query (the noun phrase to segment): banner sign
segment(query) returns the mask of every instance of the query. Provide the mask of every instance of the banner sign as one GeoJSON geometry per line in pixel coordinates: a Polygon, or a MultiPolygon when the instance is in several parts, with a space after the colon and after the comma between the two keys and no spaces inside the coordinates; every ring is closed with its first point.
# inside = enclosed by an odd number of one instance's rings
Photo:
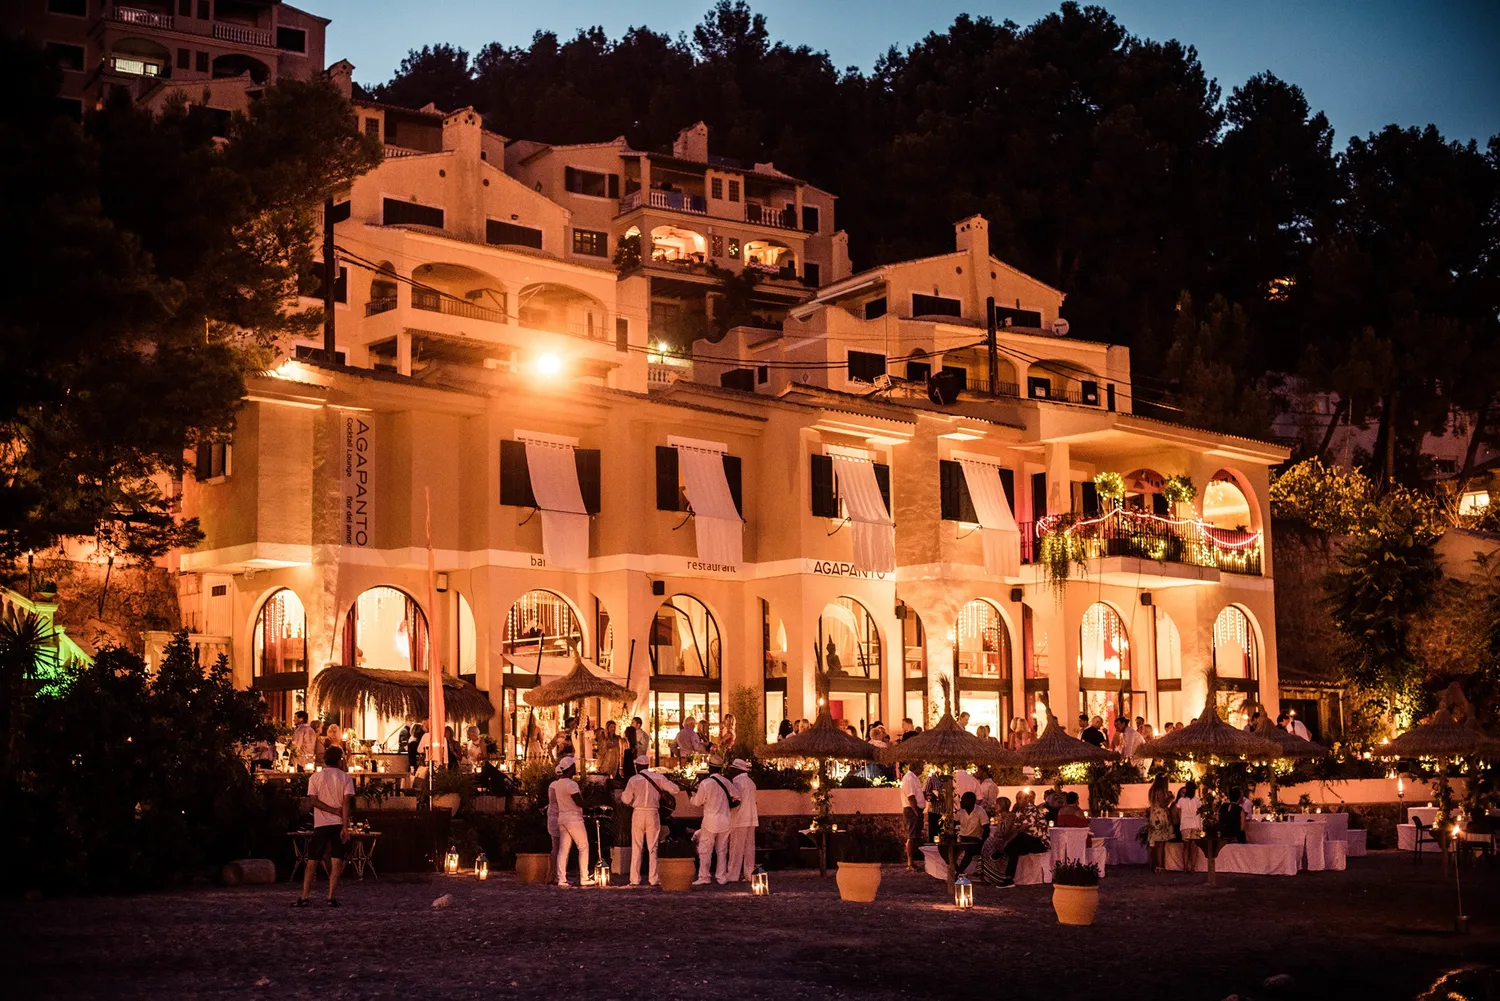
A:
{"type": "Polygon", "coordinates": [[[360,415],[346,415],[344,419],[343,440],[343,545],[366,547],[371,546],[372,488],[373,432],[370,424],[360,415]]]}

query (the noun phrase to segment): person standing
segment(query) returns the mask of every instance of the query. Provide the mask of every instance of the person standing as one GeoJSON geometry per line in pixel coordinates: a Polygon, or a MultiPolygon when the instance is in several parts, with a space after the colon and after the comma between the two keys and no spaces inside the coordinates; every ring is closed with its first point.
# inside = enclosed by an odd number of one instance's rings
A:
{"type": "Polygon", "coordinates": [[[1118,716],[1113,723],[1114,733],[1112,740],[1112,749],[1119,753],[1123,759],[1131,759],[1142,742],[1142,738],[1138,730],[1133,727],[1126,716],[1118,716]]]}
{"type": "Polygon", "coordinates": [[[612,780],[620,772],[621,763],[620,738],[616,731],[616,724],[614,720],[608,720],[604,727],[597,731],[594,740],[597,772],[612,780]]]}
{"type": "Polygon", "coordinates": [[[1103,718],[1095,715],[1089,722],[1088,726],[1083,729],[1080,739],[1103,749],[1107,744],[1107,739],[1103,730],[1103,718]]]}
{"type": "Polygon", "coordinates": [[[1196,782],[1189,781],[1184,784],[1172,809],[1174,817],[1182,838],[1185,871],[1190,872],[1196,871],[1195,842],[1203,837],[1202,819],[1200,813],[1202,803],[1197,794],[1196,782]]]}
{"type": "Polygon", "coordinates": [[[907,837],[907,870],[915,869],[922,861],[921,851],[923,815],[928,807],[921,775],[921,762],[907,762],[900,786],[902,805],[907,837]]]}
{"type": "Polygon", "coordinates": [[[407,753],[409,765],[409,770],[412,774],[416,774],[423,752],[428,744],[424,724],[418,723],[413,726],[407,745],[407,753]]]}
{"type": "Polygon", "coordinates": [[[930,841],[938,841],[941,836],[941,815],[946,791],[950,780],[939,771],[935,770],[928,777],[924,785],[923,791],[926,803],[928,824],[928,837],[930,841]]]}
{"type": "Polygon", "coordinates": [[[296,725],[290,739],[293,763],[299,770],[314,761],[319,740],[317,732],[310,724],[307,712],[299,710],[295,715],[296,725]]]}
{"type": "Polygon", "coordinates": [[[295,903],[297,907],[307,907],[319,861],[329,862],[328,906],[337,907],[336,890],[344,862],[344,847],[349,838],[353,796],[355,791],[353,780],[342,768],[343,750],[333,745],[324,754],[325,767],[308,778],[308,796],[314,801],[313,816],[313,832],[305,854],[303,888],[295,903]]]}
{"type": "Polygon", "coordinates": [[[669,780],[651,771],[648,756],[641,753],[635,762],[636,770],[627,782],[621,801],[632,808],[631,831],[631,855],[629,883],[632,887],[641,885],[642,858],[648,856],[647,879],[650,886],[659,886],[658,850],[661,828],[661,796],[663,792],[674,797],[681,794],[681,789],[669,780]]]}
{"type": "Polygon", "coordinates": [[[1166,845],[1172,840],[1173,830],[1170,814],[1172,799],[1166,774],[1158,774],[1148,790],[1148,806],[1147,839],[1153,872],[1161,872],[1166,870],[1166,845]]]}
{"type": "Polygon", "coordinates": [[[487,743],[477,725],[470,724],[466,730],[465,759],[469,771],[476,773],[482,772],[487,761],[487,743]]]}
{"type": "Polygon", "coordinates": [[[729,768],[732,786],[739,805],[732,808],[729,853],[729,880],[736,882],[749,879],[755,868],[756,831],[758,824],[757,789],[750,775],[751,765],[743,759],[734,759],[729,768]]]}
{"type": "Polygon", "coordinates": [[[646,737],[641,717],[633,717],[630,724],[624,731],[624,754],[622,764],[622,771],[627,780],[634,775],[637,770],[639,760],[644,757],[649,761],[649,754],[646,737]]]}
{"type": "Polygon", "coordinates": [[[690,803],[702,808],[702,821],[698,837],[699,873],[694,885],[707,885],[713,877],[721,884],[728,882],[728,844],[731,827],[732,787],[719,773],[722,769],[722,759],[715,754],[709,759],[708,775],[699,783],[690,803]],[[718,861],[718,869],[714,870],[715,855],[718,861]]]}
{"type": "Polygon", "coordinates": [[[557,872],[557,885],[566,889],[569,885],[567,878],[567,862],[574,846],[576,845],[581,886],[585,887],[594,885],[589,866],[589,844],[583,818],[583,802],[580,788],[574,777],[576,773],[576,759],[570,756],[559,761],[557,768],[559,776],[549,787],[549,801],[556,804],[558,833],[557,872]]]}
{"type": "Polygon", "coordinates": [[[672,756],[679,759],[684,759],[695,753],[699,753],[704,749],[700,742],[696,727],[696,720],[690,716],[685,718],[681,727],[671,742],[672,756]]]}

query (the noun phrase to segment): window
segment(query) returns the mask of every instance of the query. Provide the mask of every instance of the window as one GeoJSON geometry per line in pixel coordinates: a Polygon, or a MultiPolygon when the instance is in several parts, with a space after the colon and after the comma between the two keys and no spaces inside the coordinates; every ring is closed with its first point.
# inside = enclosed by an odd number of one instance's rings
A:
{"type": "MultiPolygon", "coordinates": [[[[323,348],[300,344],[295,346],[295,358],[300,359],[309,359],[322,360],[326,357],[323,348]]],[[[346,365],[346,353],[341,350],[334,353],[334,363],[341,365],[346,365]]]]}
{"type": "Polygon", "coordinates": [[[47,9],[50,13],[81,17],[87,16],[87,0],[48,0],[47,9]]]}
{"type": "Polygon", "coordinates": [[[912,313],[913,317],[924,316],[953,316],[957,317],[962,315],[962,300],[935,295],[912,294],[912,313]]]}
{"type": "Polygon", "coordinates": [[[943,365],[941,368],[941,373],[947,376],[951,376],[960,390],[967,390],[967,372],[966,368],[957,366],[943,365]]]}
{"type": "Polygon", "coordinates": [[[906,365],[906,373],[905,377],[908,381],[926,383],[931,377],[931,366],[929,362],[908,361],[906,365]]]}
{"type": "MultiPolygon", "coordinates": [[[[538,507],[531,485],[525,442],[506,440],[501,442],[500,503],[507,506],[538,507]]],[[[601,509],[600,450],[575,448],[574,453],[581,495],[586,511],[590,514],[598,514],[601,509]]]]}
{"type": "Polygon", "coordinates": [[[602,232],[579,229],[573,229],[572,250],[576,254],[600,257],[607,257],[607,234],[602,232]]]}
{"type": "Polygon", "coordinates": [[[710,237],[711,249],[711,256],[716,258],[724,256],[724,236],[715,234],[710,237]]]}
{"type": "Polygon", "coordinates": [[[277,48],[283,51],[302,53],[306,53],[306,33],[304,29],[277,26],[276,39],[277,48]]]}
{"type": "Polygon", "coordinates": [[[808,262],[804,264],[804,284],[815,288],[820,286],[820,265],[816,263],[808,262]]]}
{"type": "Polygon", "coordinates": [[[769,382],[768,371],[768,366],[762,365],[757,367],[756,372],[756,380],[757,384],[765,384],[769,382]]]}
{"type": "Polygon", "coordinates": [[[428,206],[412,202],[386,198],[383,202],[383,225],[413,224],[424,225],[439,229],[444,228],[444,212],[442,208],[428,206]]]}
{"type": "MultiPolygon", "coordinates": [[[[656,446],[656,506],[659,511],[688,511],[689,505],[685,490],[680,478],[677,448],[670,446],[656,446]]],[[[727,484],[738,512],[743,516],[742,463],[740,457],[724,454],[722,458],[727,484]]]]}
{"type": "Polygon", "coordinates": [[[867,301],[864,305],[863,313],[864,319],[868,320],[878,318],[886,315],[887,309],[887,302],[886,297],[883,296],[867,301]]]}
{"type": "Polygon", "coordinates": [[[112,56],[110,60],[110,66],[115,72],[128,75],[145,76],[155,77],[160,75],[161,65],[130,57],[112,56]]]}
{"type": "Polygon", "coordinates": [[[203,442],[198,444],[195,457],[194,474],[196,481],[203,482],[214,478],[228,476],[230,469],[230,445],[222,442],[203,442]]]}
{"type": "Polygon", "coordinates": [[[820,209],[815,206],[804,205],[802,208],[802,230],[809,232],[818,232],[820,227],[820,209]]]}
{"type": "Polygon", "coordinates": [[[1123,621],[1113,608],[1103,603],[1095,603],[1086,610],[1080,628],[1079,684],[1080,694],[1079,711],[1111,721],[1122,715],[1131,716],[1131,675],[1130,644],[1123,621]]]}
{"type": "Polygon", "coordinates": [[[1035,399],[1051,399],[1051,378],[1030,376],[1028,380],[1028,397],[1035,399]]]}
{"type": "Polygon", "coordinates": [[[738,260],[740,256],[740,242],[738,238],[728,238],[728,257],[732,259],[738,260]]]}
{"type": "Polygon", "coordinates": [[[755,381],[755,372],[751,369],[742,368],[730,370],[720,375],[720,387],[745,391],[754,391],[755,381]]]}
{"type": "Polygon", "coordinates": [[[996,305],[995,309],[996,325],[1003,327],[1010,326],[1036,328],[1040,328],[1042,324],[1040,311],[1036,311],[996,305]]]}
{"type": "Polygon", "coordinates": [[[848,377],[850,381],[873,383],[877,377],[886,374],[886,356],[882,354],[850,350],[847,356],[848,377]]]}
{"type": "Polygon", "coordinates": [[[379,140],[380,136],[380,122],[378,117],[365,117],[363,124],[365,134],[369,137],[379,140]]]}
{"type": "Polygon", "coordinates": [[[620,317],[616,319],[615,329],[616,331],[616,350],[619,352],[628,352],[629,348],[629,321],[625,318],[620,317]]]}
{"type": "Polygon", "coordinates": [[[486,242],[492,245],[507,245],[522,246],[541,249],[543,244],[543,235],[542,230],[497,220],[486,220],[486,242]]]}
{"type": "Polygon", "coordinates": [[[197,18],[203,20],[211,20],[211,0],[198,0],[197,7],[197,18]]]}
{"type": "Polygon", "coordinates": [[[723,179],[718,177],[713,177],[710,182],[711,198],[718,200],[723,200],[723,179]]]}
{"type": "Polygon", "coordinates": [[[730,180],[728,184],[729,196],[728,200],[733,203],[741,202],[741,182],[737,180],[730,180]]]}
{"type": "Polygon", "coordinates": [[[186,70],[191,68],[192,62],[192,50],[185,48],[180,48],[176,50],[176,68],[186,70]]]}
{"type": "Polygon", "coordinates": [[[210,72],[209,52],[201,51],[195,53],[195,72],[206,73],[210,72]]]}
{"type": "Polygon", "coordinates": [[[47,42],[46,47],[47,52],[62,70],[83,71],[86,52],[82,46],[53,42],[47,42]]]}
{"type": "Polygon", "coordinates": [[[570,167],[565,167],[565,189],[571,193],[594,197],[618,199],[619,195],[619,175],[601,173],[570,167]]]}
{"type": "MultiPolygon", "coordinates": [[[[831,457],[823,454],[811,454],[811,506],[815,517],[841,518],[839,497],[831,457]]],[[[890,470],[888,465],[883,463],[873,463],[877,483],[888,512],[890,511],[890,470]]]]}

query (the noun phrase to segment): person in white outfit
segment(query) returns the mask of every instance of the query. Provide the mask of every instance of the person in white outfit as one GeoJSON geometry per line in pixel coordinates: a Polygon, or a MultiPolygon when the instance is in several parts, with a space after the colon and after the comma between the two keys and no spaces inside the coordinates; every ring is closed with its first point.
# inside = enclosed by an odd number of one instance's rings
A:
{"type": "Polygon", "coordinates": [[[594,885],[589,866],[589,847],[583,816],[583,804],[580,787],[574,779],[576,772],[576,758],[567,755],[558,762],[557,771],[560,777],[554,780],[549,789],[549,806],[556,804],[559,846],[556,858],[557,886],[565,888],[569,886],[567,878],[567,861],[572,849],[576,845],[578,853],[580,885],[585,887],[594,885]]]}
{"type": "Polygon", "coordinates": [[[709,773],[698,785],[690,803],[702,808],[702,821],[698,838],[699,875],[694,885],[707,885],[714,876],[721,885],[728,882],[728,851],[731,826],[732,795],[733,787],[721,774],[723,762],[721,757],[714,755],[709,758],[709,773]],[[717,872],[713,867],[715,854],[718,859],[717,872]]]}
{"type": "Polygon", "coordinates": [[[661,827],[660,820],[661,792],[674,796],[681,794],[681,789],[665,777],[649,770],[649,755],[641,753],[635,760],[636,772],[628,781],[622,795],[622,802],[632,808],[631,835],[631,867],[629,880],[630,886],[639,886],[641,882],[641,866],[643,857],[649,854],[648,881],[651,886],[659,886],[658,859],[658,845],[661,827]]]}
{"type": "Polygon", "coordinates": [[[953,777],[954,790],[953,792],[955,804],[959,801],[965,792],[973,792],[978,799],[981,782],[975,776],[966,769],[961,768],[955,771],[953,777]]]}
{"type": "Polygon", "coordinates": [[[749,773],[752,766],[743,759],[734,759],[728,770],[739,805],[731,810],[731,825],[729,847],[729,879],[736,882],[749,879],[755,867],[755,842],[758,823],[758,810],[756,800],[756,787],[749,773]]]}

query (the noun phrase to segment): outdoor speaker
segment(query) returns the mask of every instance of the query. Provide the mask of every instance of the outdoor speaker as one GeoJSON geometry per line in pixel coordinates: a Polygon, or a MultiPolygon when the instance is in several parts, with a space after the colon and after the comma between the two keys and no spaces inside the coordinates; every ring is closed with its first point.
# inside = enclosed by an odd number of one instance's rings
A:
{"type": "Polygon", "coordinates": [[[1151,606],[1153,603],[1153,598],[1151,592],[1142,592],[1139,597],[1140,604],[1143,606],[1151,606]]]}
{"type": "Polygon", "coordinates": [[[1021,603],[1024,599],[1024,590],[1020,587],[1013,587],[1010,592],[1010,598],[1013,603],[1021,603]]]}
{"type": "Polygon", "coordinates": [[[665,582],[661,580],[654,580],[651,582],[652,588],[652,594],[655,596],[664,596],[665,592],[665,582]]]}
{"type": "Polygon", "coordinates": [[[961,376],[954,372],[939,372],[930,376],[928,380],[928,397],[935,404],[944,406],[953,404],[958,398],[962,387],[961,376]]]}

